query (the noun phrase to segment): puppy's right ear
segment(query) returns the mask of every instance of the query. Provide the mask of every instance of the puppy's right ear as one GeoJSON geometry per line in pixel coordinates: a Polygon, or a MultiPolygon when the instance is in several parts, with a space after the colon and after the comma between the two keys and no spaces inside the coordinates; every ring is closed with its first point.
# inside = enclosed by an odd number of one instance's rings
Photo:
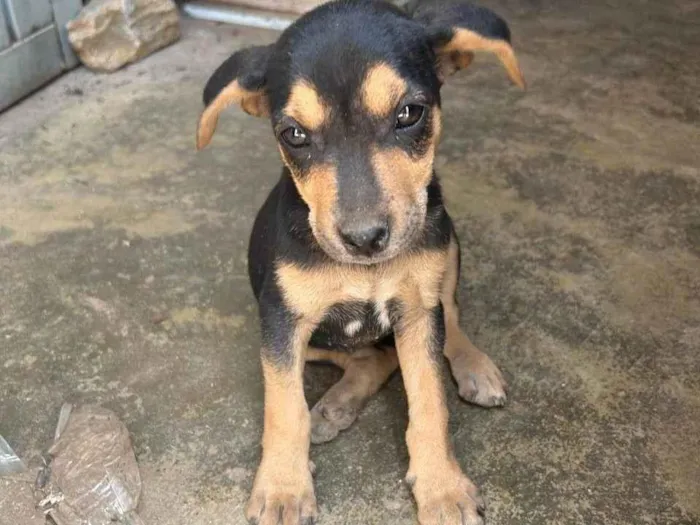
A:
{"type": "Polygon", "coordinates": [[[266,75],[268,61],[274,45],[250,47],[236,52],[220,65],[208,81],[203,92],[203,99],[205,108],[200,117],[197,132],[197,149],[201,150],[209,144],[214,133],[220,113],[232,104],[239,104],[244,111],[252,115],[261,117],[269,115],[269,105],[266,90],[266,75]]]}

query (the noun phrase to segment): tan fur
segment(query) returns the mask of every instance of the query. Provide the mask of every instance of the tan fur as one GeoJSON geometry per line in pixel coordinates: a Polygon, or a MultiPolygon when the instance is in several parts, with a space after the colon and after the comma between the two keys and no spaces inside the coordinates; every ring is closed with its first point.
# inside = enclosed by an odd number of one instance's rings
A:
{"type": "Polygon", "coordinates": [[[435,152],[441,133],[441,113],[438,107],[433,107],[431,117],[432,131],[427,149],[423,155],[416,158],[400,148],[386,149],[376,149],[372,154],[372,164],[375,170],[383,194],[389,196],[389,206],[395,229],[401,232],[404,228],[411,206],[420,201],[422,195],[432,176],[435,152]]]}
{"type": "Polygon", "coordinates": [[[278,263],[276,276],[286,304],[296,315],[320,318],[331,305],[347,301],[368,301],[383,303],[406,291],[415,289],[425,304],[435,304],[439,295],[439,284],[444,266],[446,252],[435,250],[413,255],[399,256],[387,262],[371,266],[333,264],[331,265],[306,269],[290,263],[278,263]]]}
{"type": "Polygon", "coordinates": [[[465,69],[473,62],[474,57],[474,53],[470,52],[453,51],[449,53],[444,53],[438,56],[438,65],[437,69],[439,78],[443,81],[449,76],[460,70],[465,69]]]}
{"type": "Polygon", "coordinates": [[[276,518],[277,507],[285,506],[285,512],[290,510],[291,498],[296,498],[295,504],[307,515],[316,515],[316,504],[309,466],[310,426],[310,414],[304,397],[303,382],[304,355],[314,324],[310,322],[302,322],[293,335],[291,353],[293,361],[290,367],[262,359],[265,393],[264,426],[262,443],[263,453],[246,513],[248,518],[259,520],[265,523],[276,518]]]}
{"type": "Polygon", "coordinates": [[[250,91],[243,88],[238,84],[238,81],[233,81],[223,89],[211,103],[205,108],[200,117],[197,130],[197,137],[196,146],[198,150],[205,148],[210,142],[216,130],[219,116],[225,109],[234,104],[238,104],[248,113],[255,116],[269,116],[269,111],[268,104],[266,95],[264,91],[250,91]]]}
{"type": "Polygon", "coordinates": [[[307,130],[312,131],[320,129],[329,118],[330,112],[329,106],[325,103],[315,87],[309,80],[302,79],[296,81],[292,87],[288,101],[284,109],[284,113],[295,120],[307,130]]]}
{"type": "Polygon", "coordinates": [[[305,358],[306,362],[329,362],[343,369],[345,369],[352,358],[352,354],[348,352],[334,351],[333,350],[321,349],[313,347],[308,347],[306,351],[305,358]]]}
{"type": "Polygon", "coordinates": [[[495,54],[503,64],[512,82],[522,89],[526,88],[526,84],[513,49],[509,43],[502,40],[486,38],[473,31],[462,28],[457,28],[452,39],[439,51],[440,55],[439,59],[441,65],[450,64],[449,69],[444,71],[444,76],[464,67],[462,63],[468,65],[471,60],[455,64],[454,60],[454,52],[463,53],[471,53],[475,51],[486,51],[495,54]]]}
{"type": "Polygon", "coordinates": [[[458,246],[456,240],[452,239],[448,250],[446,270],[442,286],[441,299],[444,310],[446,336],[444,354],[449,360],[453,375],[458,384],[460,396],[468,401],[485,407],[502,406],[506,400],[507,384],[498,368],[487,355],[480,351],[469,339],[459,325],[459,308],[455,295],[458,285],[459,271],[458,267],[459,261],[458,246]]]}
{"type": "Polygon", "coordinates": [[[447,264],[441,297],[442,304],[443,302],[446,330],[446,334],[445,355],[451,360],[455,359],[463,351],[470,351],[475,348],[468,340],[459,326],[459,310],[455,295],[458,283],[458,245],[453,239],[448,250],[447,264]],[[465,345],[465,338],[468,344],[465,345]]]}
{"type": "Polygon", "coordinates": [[[451,362],[459,358],[460,354],[467,352],[471,353],[478,351],[463,333],[459,325],[459,310],[455,295],[458,283],[458,245],[453,239],[449,247],[448,251],[446,271],[441,294],[441,300],[443,304],[445,321],[446,335],[444,354],[451,362]]]}
{"type": "MultiPolygon", "coordinates": [[[[444,523],[476,523],[479,503],[476,488],[462,472],[455,458],[448,433],[448,414],[439,365],[433,352],[433,319],[430,311],[438,302],[438,298],[413,289],[400,295],[400,299],[407,309],[405,323],[396,332],[397,352],[409,407],[409,422],[406,438],[410,459],[407,478],[410,484],[418,507],[419,522],[423,525],[438,525],[444,523]]],[[[445,269],[447,261],[445,257],[442,261],[441,271],[445,269]]]]}
{"type": "MultiPolygon", "coordinates": [[[[337,199],[337,190],[336,167],[326,164],[315,164],[305,175],[296,174],[291,163],[287,163],[293,176],[297,188],[302,198],[309,207],[309,222],[314,234],[330,238],[335,235],[333,215],[337,199]]],[[[280,148],[284,159],[285,157],[284,149],[280,148]]]]}
{"type": "Polygon", "coordinates": [[[273,458],[286,462],[292,461],[291,455],[295,456],[309,447],[302,446],[308,437],[308,410],[305,404],[303,390],[302,375],[299,371],[301,361],[295,357],[295,363],[291,370],[263,360],[263,374],[265,382],[265,431],[263,437],[263,449],[267,461],[273,458]],[[280,433],[286,437],[280,438],[280,433]]]}
{"type": "MultiPolygon", "coordinates": [[[[434,354],[432,309],[445,297],[446,289],[457,285],[456,244],[452,243],[447,251],[436,250],[414,255],[405,255],[379,265],[368,267],[334,264],[323,267],[304,268],[288,263],[278,265],[276,275],[286,305],[301,319],[320,319],[332,304],[354,300],[382,302],[397,298],[402,308],[403,323],[396,328],[396,352],[401,368],[409,403],[409,425],[407,436],[410,459],[408,478],[418,505],[419,519],[422,525],[436,525],[446,520],[450,523],[459,523],[463,515],[468,523],[477,523],[480,501],[476,488],[462,472],[454,457],[448,434],[448,415],[439,367],[434,354]]],[[[347,375],[348,382],[341,381],[335,391],[329,398],[330,406],[312,410],[312,438],[317,443],[333,438],[339,429],[346,428],[355,417],[341,412],[348,407],[346,399],[363,400],[374,392],[395,366],[394,355],[386,355],[385,366],[362,367],[362,375],[347,375]],[[359,386],[352,383],[368,375],[359,386]],[[328,434],[328,424],[335,425],[328,434]],[[332,409],[341,409],[339,416],[332,409]]],[[[326,351],[307,349],[306,357],[335,361],[349,371],[352,366],[352,359],[337,359],[326,351]]]]}
{"type": "Polygon", "coordinates": [[[432,130],[427,149],[423,155],[416,158],[398,147],[387,150],[375,150],[372,156],[372,164],[377,173],[380,184],[385,193],[393,198],[406,195],[415,195],[427,186],[432,176],[435,151],[441,132],[441,113],[439,107],[433,107],[431,118],[432,130]]]}
{"type": "Polygon", "coordinates": [[[347,428],[353,423],[361,409],[367,402],[381,387],[399,366],[395,348],[380,349],[369,347],[356,350],[352,353],[323,350],[312,348],[307,349],[307,360],[318,360],[331,362],[344,369],[344,377],[327,391],[311,411],[311,439],[313,443],[324,443],[336,437],[339,432],[347,428]]]}
{"type": "Polygon", "coordinates": [[[452,238],[447,253],[447,262],[442,287],[441,298],[445,311],[445,316],[458,317],[458,307],[455,294],[457,290],[459,275],[459,260],[458,245],[454,238],[452,238]]]}
{"type": "Polygon", "coordinates": [[[379,117],[387,117],[395,110],[401,99],[406,94],[407,86],[405,80],[388,64],[381,62],[372,66],[368,71],[361,87],[361,98],[364,109],[374,116],[379,117]]]}
{"type": "Polygon", "coordinates": [[[398,366],[395,348],[385,348],[381,349],[370,347],[357,349],[351,352],[320,349],[313,347],[308,347],[306,354],[306,362],[318,361],[329,362],[343,369],[348,373],[351,384],[350,388],[354,394],[368,397],[376,393],[378,388],[398,366]]]}
{"type": "Polygon", "coordinates": [[[422,308],[417,303],[412,306],[415,310],[410,320],[396,335],[397,350],[409,406],[409,426],[407,432],[407,442],[411,459],[410,476],[417,476],[416,469],[435,471],[429,465],[446,461],[451,454],[447,432],[448,411],[445,404],[443,388],[438,368],[430,351],[430,345],[432,330],[430,313],[422,308]]]}

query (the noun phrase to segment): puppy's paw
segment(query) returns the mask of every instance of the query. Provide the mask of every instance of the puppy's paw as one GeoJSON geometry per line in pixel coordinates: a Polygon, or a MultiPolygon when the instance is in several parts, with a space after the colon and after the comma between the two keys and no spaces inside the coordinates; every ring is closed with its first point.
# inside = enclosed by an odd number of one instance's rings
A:
{"type": "Polygon", "coordinates": [[[345,367],[345,371],[342,379],[332,386],[316,404],[311,411],[311,442],[315,444],[325,443],[335,438],[339,433],[352,425],[369,399],[381,386],[394,369],[398,366],[395,355],[375,349],[361,349],[354,354],[345,367]]]}
{"type": "Polygon", "coordinates": [[[359,411],[362,406],[362,400],[350,398],[351,399],[344,399],[338,396],[330,396],[326,395],[315,405],[311,411],[311,442],[315,444],[321,444],[332,440],[343,430],[349,428],[356,419],[359,411]]]}
{"type": "Polygon", "coordinates": [[[418,507],[418,517],[420,525],[484,525],[485,506],[476,487],[458,468],[449,468],[450,474],[438,473],[433,477],[425,479],[420,477],[414,478],[413,491],[418,507]]]}
{"type": "Polygon", "coordinates": [[[312,463],[309,462],[308,467],[295,470],[261,464],[257,474],[252,493],[246,511],[246,517],[251,524],[260,525],[312,525],[317,515],[317,506],[312,481],[312,463]]]}
{"type": "Polygon", "coordinates": [[[458,385],[459,394],[465,401],[485,407],[496,407],[505,405],[507,394],[507,384],[499,369],[488,356],[474,347],[472,351],[460,351],[452,352],[449,358],[452,373],[458,385]]]}

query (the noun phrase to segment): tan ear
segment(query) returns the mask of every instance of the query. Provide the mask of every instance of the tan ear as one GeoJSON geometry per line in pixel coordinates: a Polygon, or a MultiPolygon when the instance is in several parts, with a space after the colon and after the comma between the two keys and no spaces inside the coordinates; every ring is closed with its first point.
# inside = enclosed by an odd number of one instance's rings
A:
{"type": "Polygon", "coordinates": [[[474,52],[462,52],[458,51],[446,52],[446,51],[438,54],[438,65],[437,70],[440,80],[443,81],[449,76],[460,70],[465,69],[474,61],[474,52]]]}
{"type": "Polygon", "coordinates": [[[491,10],[460,0],[422,0],[412,14],[413,18],[424,25],[437,57],[438,75],[443,79],[455,72],[470,66],[476,52],[488,52],[496,55],[504,66],[512,82],[521,88],[525,89],[525,80],[512,47],[510,30],[506,22],[491,10]]]}
{"type": "Polygon", "coordinates": [[[440,63],[441,72],[445,77],[454,72],[466,68],[471,64],[475,52],[483,51],[495,54],[503,65],[511,81],[522,89],[526,89],[526,83],[514,51],[509,42],[504,40],[488,38],[468,29],[459,28],[454,30],[454,34],[451,40],[445,45],[437,50],[440,63]]]}
{"type": "Polygon", "coordinates": [[[245,112],[251,115],[260,117],[269,116],[269,109],[266,95],[264,89],[253,91],[247,90],[240,86],[238,80],[234,80],[220,91],[218,95],[214,98],[204,110],[201,115],[198,123],[196,144],[197,150],[203,149],[210,143],[211,139],[215,132],[219,116],[224,110],[232,105],[236,104],[242,107],[245,112]]]}
{"type": "Polygon", "coordinates": [[[238,105],[249,114],[256,116],[269,116],[269,106],[266,90],[266,79],[268,59],[273,51],[274,43],[266,46],[256,46],[242,49],[234,53],[221,64],[210,77],[203,91],[203,100],[205,108],[200,117],[197,130],[196,145],[197,149],[201,150],[209,144],[216,129],[220,113],[232,105],[238,105]]]}

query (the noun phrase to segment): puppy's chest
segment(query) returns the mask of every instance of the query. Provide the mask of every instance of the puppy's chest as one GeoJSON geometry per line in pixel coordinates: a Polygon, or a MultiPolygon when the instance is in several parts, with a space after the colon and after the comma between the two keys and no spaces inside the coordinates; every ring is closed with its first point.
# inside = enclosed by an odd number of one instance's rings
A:
{"type": "Polygon", "coordinates": [[[345,317],[355,315],[360,311],[370,312],[376,309],[374,305],[384,305],[389,301],[396,298],[407,285],[410,275],[405,271],[390,271],[384,268],[371,270],[362,268],[330,267],[309,270],[286,264],[277,268],[277,280],[286,303],[296,314],[319,321],[327,317],[345,317]]]}
{"type": "Polygon", "coordinates": [[[297,314],[315,322],[316,326],[310,341],[311,346],[340,350],[352,350],[375,343],[393,332],[390,314],[391,307],[410,278],[406,271],[371,271],[361,268],[329,268],[318,270],[301,270],[296,267],[289,266],[278,269],[278,282],[287,305],[297,314]]]}
{"type": "Polygon", "coordinates": [[[423,254],[419,257],[405,258],[372,267],[330,265],[325,267],[305,268],[292,264],[279,264],[276,270],[277,283],[286,305],[295,315],[313,322],[328,334],[342,334],[362,341],[385,335],[391,332],[390,305],[397,303],[410,307],[431,308],[438,300],[439,285],[444,266],[444,254],[440,252],[423,254]]]}
{"type": "Polygon", "coordinates": [[[352,350],[375,343],[391,334],[392,330],[389,314],[389,304],[382,302],[372,302],[354,301],[334,305],[329,308],[314,332],[311,339],[310,344],[317,347],[340,350],[352,350]]]}

